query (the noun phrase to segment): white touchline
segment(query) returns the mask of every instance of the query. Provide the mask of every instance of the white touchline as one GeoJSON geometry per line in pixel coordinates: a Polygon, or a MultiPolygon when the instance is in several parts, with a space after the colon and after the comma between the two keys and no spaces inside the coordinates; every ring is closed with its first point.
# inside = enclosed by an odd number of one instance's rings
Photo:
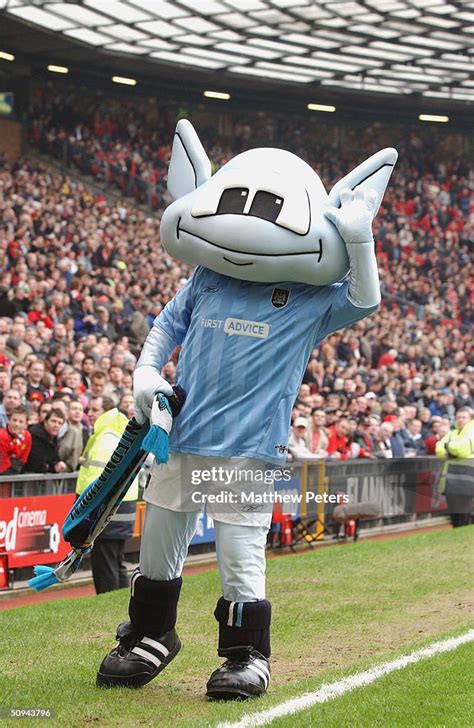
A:
{"type": "Polygon", "coordinates": [[[393,661],[382,664],[330,684],[325,684],[315,692],[307,693],[298,698],[291,699],[270,709],[256,713],[245,715],[240,721],[219,723],[217,728],[252,728],[269,724],[277,718],[289,715],[308,708],[318,703],[323,703],[338,697],[356,688],[367,685],[385,675],[435,655],[453,650],[463,644],[474,641],[474,628],[459,636],[436,642],[409,655],[403,656],[393,661]]]}

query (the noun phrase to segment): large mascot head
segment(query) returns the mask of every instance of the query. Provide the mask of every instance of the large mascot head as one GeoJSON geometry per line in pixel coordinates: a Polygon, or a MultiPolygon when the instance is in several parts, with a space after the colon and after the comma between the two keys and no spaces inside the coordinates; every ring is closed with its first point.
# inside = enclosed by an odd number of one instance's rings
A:
{"type": "Polygon", "coordinates": [[[376,153],[339,181],[328,194],[316,172],[296,155],[280,149],[260,148],[240,153],[211,177],[211,163],[192,125],[186,120],[180,120],[176,128],[168,176],[168,189],[175,201],[166,209],[161,222],[161,237],[163,245],[170,255],[186,263],[202,265],[216,272],[239,279],[265,283],[288,281],[324,286],[340,280],[348,273],[348,260],[345,245],[334,225],[323,216],[327,206],[340,206],[339,192],[345,187],[375,189],[380,203],[397,157],[396,150],[389,148],[376,153]]]}

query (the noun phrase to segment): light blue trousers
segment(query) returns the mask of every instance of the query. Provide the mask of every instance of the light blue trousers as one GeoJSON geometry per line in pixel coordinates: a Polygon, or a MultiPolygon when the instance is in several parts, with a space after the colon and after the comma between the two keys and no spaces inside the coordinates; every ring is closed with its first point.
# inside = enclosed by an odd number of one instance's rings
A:
{"type": "MultiPolygon", "coordinates": [[[[214,521],[217,558],[223,596],[227,601],[238,602],[258,601],[265,598],[265,546],[268,529],[262,526],[234,525],[214,521]]],[[[189,544],[195,532],[200,512],[175,512],[147,502],[144,529],[142,536],[140,558],[140,571],[147,578],[159,581],[167,581],[180,577],[189,544]]]]}

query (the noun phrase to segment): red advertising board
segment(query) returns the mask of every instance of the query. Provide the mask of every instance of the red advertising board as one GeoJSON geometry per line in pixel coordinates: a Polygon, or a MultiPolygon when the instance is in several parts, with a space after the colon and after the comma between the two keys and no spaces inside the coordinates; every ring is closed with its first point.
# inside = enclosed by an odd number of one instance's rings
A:
{"type": "Polygon", "coordinates": [[[0,552],[7,553],[9,568],[15,568],[40,564],[56,563],[62,560],[72,548],[62,539],[61,528],[66,516],[75,500],[74,493],[65,495],[41,496],[26,498],[0,498],[0,552]]]}

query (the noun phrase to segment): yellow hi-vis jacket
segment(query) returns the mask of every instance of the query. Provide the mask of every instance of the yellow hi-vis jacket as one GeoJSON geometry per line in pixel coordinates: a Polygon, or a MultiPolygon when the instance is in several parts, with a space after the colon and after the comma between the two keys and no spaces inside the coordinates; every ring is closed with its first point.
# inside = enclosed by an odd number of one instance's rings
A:
{"type": "MultiPolygon", "coordinates": [[[[93,428],[93,432],[87,443],[82,456],[82,464],[79,471],[76,487],[76,494],[80,494],[99,476],[115,449],[128,423],[127,417],[116,408],[102,414],[96,421],[93,428]]],[[[135,502],[138,496],[138,477],[133,482],[125,495],[122,503],[101,536],[110,539],[131,538],[135,517],[135,502]]]]}
{"type": "Polygon", "coordinates": [[[440,486],[440,492],[444,491],[447,484],[451,490],[468,495],[474,493],[474,418],[461,429],[455,429],[446,434],[436,445],[435,453],[438,458],[446,461],[441,477],[440,486]]]}

